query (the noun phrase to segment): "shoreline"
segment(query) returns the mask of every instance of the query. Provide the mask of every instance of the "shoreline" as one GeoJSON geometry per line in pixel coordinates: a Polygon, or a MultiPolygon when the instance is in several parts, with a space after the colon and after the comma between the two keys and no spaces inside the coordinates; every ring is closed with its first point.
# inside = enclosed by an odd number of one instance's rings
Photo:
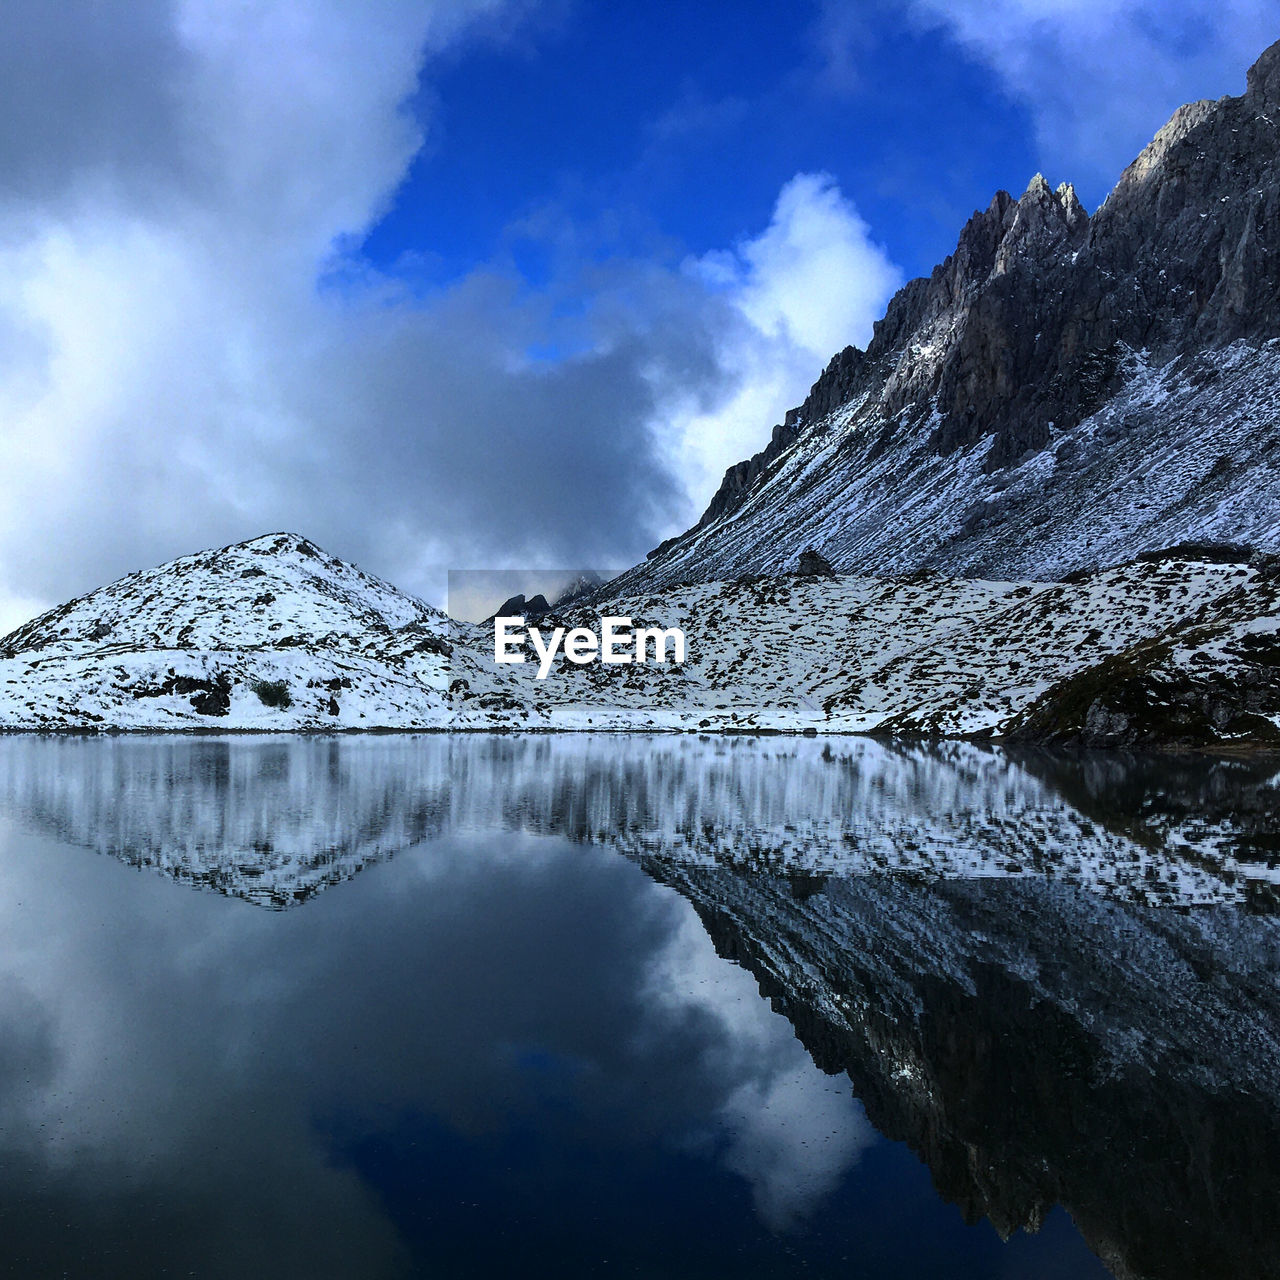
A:
{"type": "Polygon", "coordinates": [[[1072,754],[1207,756],[1229,759],[1276,758],[1280,763],[1280,745],[1257,741],[1199,744],[1183,743],[1103,744],[1072,741],[1040,741],[983,734],[963,735],[884,733],[873,731],[763,728],[691,729],[652,727],[643,729],[625,728],[487,727],[447,726],[343,728],[261,728],[200,726],[165,728],[92,728],[72,726],[38,727],[0,726],[0,737],[183,738],[323,738],[460,735],[505,737],[524,736],[747,738],[861,739],[883,743],[928,744],[961,743],[972,746],[1072,754]]]}

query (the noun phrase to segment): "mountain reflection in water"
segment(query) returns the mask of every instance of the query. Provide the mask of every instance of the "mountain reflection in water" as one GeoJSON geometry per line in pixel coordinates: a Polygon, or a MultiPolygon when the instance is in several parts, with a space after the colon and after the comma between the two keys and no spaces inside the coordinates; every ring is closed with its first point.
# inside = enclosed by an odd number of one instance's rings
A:
{"type": "Polygon", "coordinates": [[[1280,1104],[1275,761],[1002,752],[970,745],[809,739],[456,736],[332,738],[0,738],[5,953],[0,968],[0,1148],[7,1237],[0,1258],[19,1273],[150,1274],[175,1263],[174,1240],[201,1274],[395,1275],[465,1273],[507,1233],[534,1273],[593,1274],[610,1251],[643,1274],[719,1274],[726,1223],[681,1217],[703,1191],[693,1171],[711,1165],[749,1192],[751,1229],[734,1225],[737,1274],[1084,1275],[1088,1265],[1064,1216],[1116,1277],[1280,1276],[1280,1104]],[[582,1212],[583,1164],[624,1163],[667,1235],[657,1253],[616,1239],[628,1209],[592,1200],[594,1219],[582,1212]],[[876,1132],[918,1155],[944,1204],[997,1229],[969,1232],[939,1210],[926,1230],[891,1215],[913,1176],[876,1132]],[[67,853],[79,845],[226,895],[188,894],[67,853]],[[413,1148],[433,1153],[413,1195],[440,1204],[440,1220],[396,1201],[413,1148]],[[483,1187],[471,1227],[457,1221],[459,1186],[483,1187]],[[540,1203],[498,1172],[533,1165],[540,1203]],[[334,895],[321,892],[380,862],[388,865],[334,895]],[[573,1224],[547,1223],[552,1187],[573,1224]]]}

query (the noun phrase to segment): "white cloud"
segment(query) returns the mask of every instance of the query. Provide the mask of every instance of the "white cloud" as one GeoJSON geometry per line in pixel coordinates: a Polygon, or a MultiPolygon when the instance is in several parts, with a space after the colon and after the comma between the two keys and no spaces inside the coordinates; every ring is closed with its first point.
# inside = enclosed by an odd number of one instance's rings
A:
{"type": "MultiPolygon", "coordinates": [[[[531,548],[512,544],[513,518],[486,521],[488,500],[539,495],[541,474],[564,462],[571,407],[584,412],[573,428],[589,441],[611,380],[620,400],[580,459],[585,471],[627,473],[615,426],[653,408],[644,380],[626,377],[626,334],[558,370],[523,369],[514,355],[545,334],[547,306],[520,296],[519,283],[482,271],[424,304],[343,258],[341,247],[378,219],[423,141],[424,125],[406,107],[426,60],[466,39],[512,39],[525,0],[380,0],[354,7],[339,0],[203,1],[84,7],[78,23],[33,0],[7,7],[0,29],[0,162],[14,178],[0,197],[0,462],[9,492],[0,512],[0,615],[13,616],[171,555],[289,525],[423,588],[431,564],[508,545],[513,556],[531,548]]],[[[642,458],[633,475],[642,494],[659,473],[642,458]]]]}
{"type": "Polygon", "coordinates": [[[1197,0],[1157,0],[1141,4],[1130,0],[903,0],[908,13],[919,23],[948,31],[969,54],[998,73],[1010,93],[1033,115],[1042,163],[1057,179],[1076,180],[1104,192],[1174,110],[1183,102],[1243,92],[1245,70],[1280,33],[1280,0],[1225,0],[1209,6],[1197,0]]]}
{"type": "Polygon", "coordinates": [[[778,1032],[783,1018],[761,999],[754,977],[744,969],[726,964],[707,944],[705,931],[691,912],[672,933],[663,951],[652,962],[647,1003],[706,1012],[722,1032],[710,1042],[718,1061],[707,1064],[718,1075],[738,1082],[717,1109],[718,1144],[723,1165],[749,1182],[757,1212],[769,1230],[783,1231],[794,1227],[820,1208],[877,1138],[846,1078],[827,1076],[817,1070],[797,1038],[778,1032]]]}
{"type": "Polygon", "coordinates": [[[729,251],[713,252],[689,264],[689,270],[721,293],[731,305],[737,323],[725,328],[719,346],[719,362],[733,375],[734,391],[710,410],[689,404],[675,419],[669,432],[672,446],[700,509],[714,492],[726,467],[765,447],[769,426],[802,400],[831,356],[850,343],[864,347],[902,277],[857,211],[828,175],[801,173],[782,187],[768,228],[729,251]]]}
{"type": "MultiPolygon", "coordinates": [[[[484,265],[426,298],[375,272],[349,250],[392,200],[430,125],[415,91],[437,57],[475,39],[511,39],[525,0],[378,0],[356,7],[334,0],[155,0],[120,9],[85,3],[82,22],[70,24],[38,0],[6,7],[0,38],[0,163],[13,178],[0,197],[0,466],[9,492],[0,510],[0,615],[7,621],[173,555],[291,527],[411,589],[440,598],[444,567],[625,565],[698,512],[726,464],[763,446],[771,421],[801,397],[835,349],[865,336],[896,276],[829,178],[803,174],[785,187],[767,230],[730,251],[687,266],[584,251],[547,286],[533,291],[507,268],[484,265]],[[553,361],[528,358],[540,346],[573,353],[553,361]]],[[[546,236],[589,234],[549,222],[546,236]]]]}
{"type": "Polygon", "coordinates": [[[735,259],[727,254],[705,260],[708,270],[734,286],[737,304],[758,330],[772,338],[785,338],[811,355],[828,355],[849,342],[852,333],[865,343],[890,294],[900,285],[900,273],[888,260],[883,249],[869,240],[869,229],[827,174],[798,174],[780,191],[770,226],[757,238],[739,245],[735,259]]]}
{"type": "Polygon", "coordinates": [[[793,1227],[821,1207],[877,1138],[860,1106],[852,1099],[846,1079],[821,1076],[807,1063],[791,1071],[745,1084],[727,1101],[719,1117],[732,1137],[724,1155],[725,1166],[750,1181],[757,1210],[766,1227],[779,1232],[793,1227]]]}

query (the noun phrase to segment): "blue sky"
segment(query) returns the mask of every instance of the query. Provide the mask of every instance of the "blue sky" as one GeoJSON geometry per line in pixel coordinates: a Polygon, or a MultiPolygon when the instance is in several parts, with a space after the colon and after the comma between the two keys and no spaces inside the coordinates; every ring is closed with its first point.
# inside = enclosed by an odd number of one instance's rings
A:
{"type": "MultiPolygon", "coordinates": [[[[760,0],[729,6],[683,1],[663,6],[620,6],[596,1],[579,4],[512,43],[477,48],[449,59],[414,100],[416,112],[433,116],[433,139],[415,161],[388,214],[371,230],[361,248],[380,268],[395,271],[400,254],[429,250],[429,277],[444,281],[501,252],[534,282],[545,283],[547,250],[537,234],[542,214],[594,229],[600,251],[703,253],[759,233],[782,186],[798,172],[827,172],[851,195],[876,236],[909,274],[924,274],[953,246],[959,225],[1001,186],[1021,188],[1038,166],[1031,120],[988,70],[960,51],[942,30],[919,28],[893,9],[864,6],[857,68],[827,64],[819,5],[760,0]]],[[[1089,172],[1083,194],[1100,199],[1106,188],[1089,172]]]]}
{"type": "Polygon", "coordinates": [[[177,555],[289,528],[430,599],[441,600],[447,570],[625,566],[697,517],[727,465],[757,450],[839,347],[866,342],[894,289],[950,252],[964,219],[1002,187],[1019,192],[1035,171],[1073,181],[1090,209],[1176,105],[1243,90],[1245,69],[1280,32],[1280,0],[936,0],[609,4],[601,0],[361,0],[10,0],[0,11],[0,464],[9,489],[0,511],[0,631],[63,599],[177,555]]]}

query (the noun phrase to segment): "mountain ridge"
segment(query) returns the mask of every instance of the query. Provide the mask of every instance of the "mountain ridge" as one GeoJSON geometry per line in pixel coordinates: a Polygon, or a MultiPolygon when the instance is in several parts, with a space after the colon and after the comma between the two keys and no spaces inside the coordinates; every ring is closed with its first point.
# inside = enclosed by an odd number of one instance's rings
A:
{"type": "Polygon", "coordinates": [[[1280,406],[1273,391],[1280,374],[1280,41],[1249,69],[1245,94],[1182,106],[1131,164],[1091,218],[1066,183],[1053,190],[1038,173],[1018,200],[1002,190],[964,225],[955,250],[927,276],[910,281],[892,299],[865,352],[849,346],[832,358],[801,406],[788,412],[759,453],[731,467],[700,520],[621,577],[623,589],[780,571],[811,545],[843,572],[902,573],[927,566],[960,576],[1055,578],[1091,563],[1114,563],[1158,546],[1211,537],[1280,550],[1280,488],[1263,465],[1280,442],[1280,406]],[[1069,545],[1099,523],[1105,535],[1101,561],[1069,545]],[[1162,454],[1176,484],[1149,484],[1151,457],[1162,454]],[[1246,487],[1262,499],[1252,514],[1235,501],[1246,487]],[[1048,470],[1055,482],[1045,493],[1034,472],[1048,470]],[[1205,421],[1234,426],[1234,431],[1204,431],[1205,421]],[[1016,545],[1034,535],[1044,550],[1016,545]]]}

